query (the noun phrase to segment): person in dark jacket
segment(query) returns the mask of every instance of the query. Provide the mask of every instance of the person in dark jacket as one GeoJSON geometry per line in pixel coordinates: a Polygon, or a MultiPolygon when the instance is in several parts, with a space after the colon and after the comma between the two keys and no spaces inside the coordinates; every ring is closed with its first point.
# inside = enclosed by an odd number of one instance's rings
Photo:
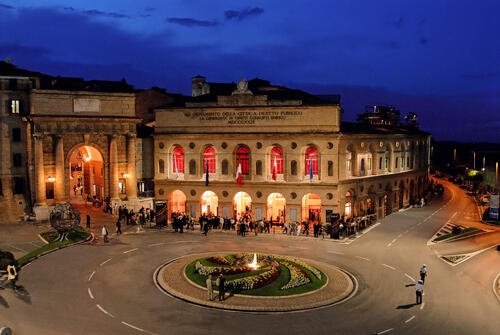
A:
{"type": "Polygon", "coordinates": [[[224,301],[225,291],[225,279],[222,273],[219,276],[219,288],[218,286],[219,294],[219,301],[224,301]]]}

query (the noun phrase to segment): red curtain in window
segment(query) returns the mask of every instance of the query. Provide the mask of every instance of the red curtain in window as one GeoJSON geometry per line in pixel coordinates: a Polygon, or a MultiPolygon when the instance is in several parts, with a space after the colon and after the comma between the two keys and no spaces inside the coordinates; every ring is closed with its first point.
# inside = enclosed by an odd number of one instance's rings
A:
{"type": "Polygon", "coordinates": [[[178,147],[177,147],[173,150],[172,171],[175,173],[184,173],[184,152],[182,148],[178,147]]]}
{"type": "Polygon", "coordinates": [[[212,174],[216,173],[216,158],[215,149],[211,147],[207,147],[204,151],[204,168],[203,173],[206,173],[208,166],[208,171],[211,175],[212,174]]]}
{"type": "Polygon", "coordinates": [[[312,169],[313,175],[318,175],[319,173],[319,163],[318,165],[319,159],[318,152],[316,148],[311,147],[306,150],[305,159],[305,175],[309,175],[310,173],[311,163],[312,165],[312,169]]]}
{"type": "Polygon", "coordinates": [[[274,167],[275,165],[276,167],[276,174],[283,174],[283,153],[280,147],[274,147],[271,151],[271,160],[270,165],[271,173],[274,167]]]}
{"type": "Polygon", "coordinates": [[[235,166],[237,170],[237,168],[239,163],[241,162],[241,166],[242,174],[244,175],[248,175],[249,173],[249,152],[247,148],[243,147],[239,147],[237,150],[236,155],[236,162],[235,166]]]}

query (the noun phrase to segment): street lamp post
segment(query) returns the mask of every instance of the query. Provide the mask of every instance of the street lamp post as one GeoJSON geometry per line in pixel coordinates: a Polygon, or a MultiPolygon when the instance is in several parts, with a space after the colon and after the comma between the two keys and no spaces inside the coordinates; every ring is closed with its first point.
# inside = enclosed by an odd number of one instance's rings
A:
{"type": "Polygon", "coordinates": [[[475,163],[476,164],[475,160],[476,158],[476,154],[474,150],[473,155],[473,168],[475,171],[475,165],[476,167],[475,163]]]}
{"type": "Polygon", "coordinates": [[[453,149],[453,163],[456,163],[456,149],[453,149]]]}

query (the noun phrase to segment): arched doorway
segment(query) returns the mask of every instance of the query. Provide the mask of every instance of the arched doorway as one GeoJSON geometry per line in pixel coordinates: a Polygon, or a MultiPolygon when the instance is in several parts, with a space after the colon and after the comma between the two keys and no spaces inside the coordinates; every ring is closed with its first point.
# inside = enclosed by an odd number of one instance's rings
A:
{"type": "Polygon", "coordinates": [[[321,215],[321,199],[317,194],[309,193],[303,197],[302,202],[302,221],[320,221],[321,215]]]}
{"type": "Polygon", "coordinates": [[[202,194],[200,203],[201,207],[200,211],[201,215],[212,215],[217,216],[218,214],[218,198],[216,194],[214,192],[210,191],[206,191],[202,194]]]}
{"type": "Polygon", "coordinates": [[[70,199],[74,200],[79,199],[86,195],[102,199],[104,198],[104,169],[103,158],[100,152],[95,147],[84,145],[77,147],[71,154],[69,161],[69,173],[70,199]]]}
{"type": "Polygon", "coordinates": [[[409,198],[410,205],[413,205],[415,202],[415,189],[414,182],[412,179],[410,182],[409,193],[410,200],[409,198]]]}
{"type": "Polygon", "coordinates": [[[272,218],[274,224],[283,224],[285,221],[285,215],[286,201],[283,195],[279,193],[273,193],[268,196],[267,201],[267,205],[266,218],[269,222],[272,218]]]}
{"type": "Polygon", "coordinates": [[[252,217],[252,202],[251,198],[247,193],[243,192],[239,192],[234,196],[233,203],[233,215],[236,219],[240,219],[242,217],[247,216],[252,217]]]}
{"type": "Polygon", "coordinates": [[[181,191],[179,190],[175,190],[169,195],[168,204],[169,208],[169,212],[170,214],[175,213],[186,213],[186,198],[185,194],[181,191]]]}

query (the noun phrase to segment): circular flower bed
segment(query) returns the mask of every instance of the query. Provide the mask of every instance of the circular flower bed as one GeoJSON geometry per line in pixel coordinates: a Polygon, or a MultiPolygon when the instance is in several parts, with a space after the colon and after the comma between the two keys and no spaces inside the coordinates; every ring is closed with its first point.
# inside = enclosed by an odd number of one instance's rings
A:
{"type": "Polygon", "coordinates": [[[324,286],[327,281],[326,275],[320,270],[297,258],[264,254],[243,253],[237,254],[215,255],[194,260],[185,267],[185,274],[192,282],[206,288],[206,280],[211,274],[214,282],[213,287],[217,289],[216,279],[218,275],[223,274],[225,280],[225,290],[233,294],[237,294],[261,296],[286,296],[300,294],[314,291],[324,286]]]}

